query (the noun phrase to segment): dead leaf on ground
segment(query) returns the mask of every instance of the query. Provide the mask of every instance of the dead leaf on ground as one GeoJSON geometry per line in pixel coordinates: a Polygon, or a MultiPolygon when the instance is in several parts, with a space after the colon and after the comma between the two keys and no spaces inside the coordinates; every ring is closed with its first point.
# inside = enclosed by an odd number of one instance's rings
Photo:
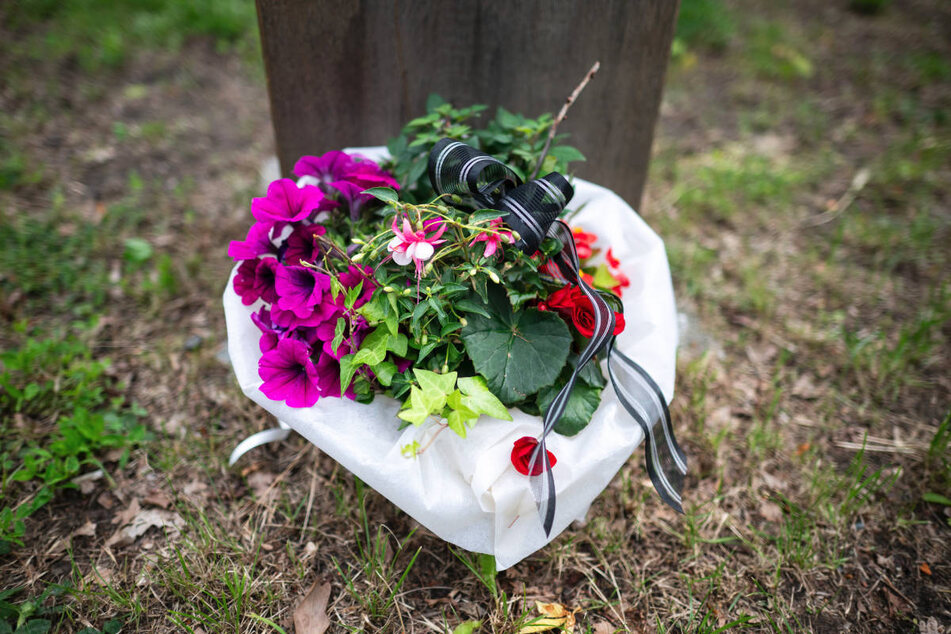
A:
{"type": "Polygon", "coordinates": [[[783,512],[780,506],[776,503],[770,500],[766,500],[760,505],[759,512],[762,517],[769,522],[777,522],[782,520],[783,516],[783,512]]]}
{"type": "Polygon", "coordinates": [[[255,497],[260,501],[264,501],[274,493],[274,491],[271,486],[277,478],[276,474],[265,471],[255,471],[247,476],[247,483],[254,493],[255,497]]]}
{"type": "Polygon", "coordinates": [[[924,574],[928,576],[931,576],[932,572],[928,563],[926,562],[922,562],[919,566],[919,570],[924,574]]]}
{"type": "Polygon", "coordinates": [[[80,491],[83,495],[89,495],[95,490],[96,486],[95,482],[103,478],[104,474],[103,469],[96,469],[98,470],[83,474],[72,479],[71,482],[79,487],[80,491]]]}
{"type": "Polygon", "coordinates": [[[87,520],[82,526],[73,531],[72,536],[85,536],[92,537],[96,535],[97,524],[91,521],[87,520]]]}
{"type": "Polygon", "coordinates": [[[129,506],[125,509],[117,512],[112,521],[113,524],[118,524],[120,527],[131,522],[136,515],[140,512],[141,509],[138,498],[133,498],[133,499],[129,506]]]}
{"type": "Polygon", "coordinates": [[[570,611],[562,605],[557,603],[546,603],[536,602],[536,607],[541,617],[533,619],[530,623],[519,629],[518,634],[529,634],[543,632],[558,629],[569,633],[573,632],[575,623],[575,614],[579,612],[580,607],[570,611]]]}
{"type": "Polygon", "coordinates": [[[153,491],[142,500],[146,503],[164,509],[168,509],[172,502],[171,498],[163,491],[153,491]]]}
{"type": "Polygon", "coordinates": [[[156,509],[139,510],[138,500],[134,500],[130,508],[117,514],[116,518],[121,520],[120,522],[112,521],[120,524],[120,528],[106,541],[106,546],[120,545],[129,545],[153,527],[157,527],[166,530],[173,535],[177,535],[184,523],[183,519],[175,512],[156,509]],[[130,517],[133,508],[138,512],[130,517]]]}
{"type": "Polygon", "coordinates": [[[115,504],[115,503],[111,495],[107,492],[103,492],[100,496],[97,497],[97,503],[104,508],[108,510],[112,508],[115,504]]]}
{"type": "Polygon", "coordinates": [[[592,630],[593,634],[613,634],[618,630],[612,624],[606,621],[600,621],[595,624],[592,630]]]}
{"type": "Polygon", "coordinates": [[[206,482],[196,479],[185,485],[182,490],[185,495],[189,497],[203,496],[202,494],[207,490],[208,486],[206,482]]]}
{"type": "Polygon", "coordinates": [[[330,583],[316,581],[302,600],[295,609],[293,616],[296,634],[321,634],[327,630],[330,624],[326,611],[331,589],[330,583]]]}

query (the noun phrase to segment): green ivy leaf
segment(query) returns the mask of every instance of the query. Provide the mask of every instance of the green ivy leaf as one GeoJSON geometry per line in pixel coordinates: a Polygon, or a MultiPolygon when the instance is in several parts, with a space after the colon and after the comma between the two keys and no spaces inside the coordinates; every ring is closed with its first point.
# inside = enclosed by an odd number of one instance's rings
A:
{"type": "MultiPolygon", "coordinates": [[[[453,391],[457,376],[457,372],[451,372],[444,374],[439,374],[426,370],[414,368],[413,371],[421,389],[426,393],[441,394],[444,399],[449,395],[453,391]]],[[[442,408],[445,403],[443,399],[443,403],[429,411],[435,411],[442,408]]]]}
{"type": "Polygon", "coordinates": [[[397,371],[396,365],[390,361],[385,361],[371,368],[380,384],[386,387],[390,386],[393,378],[397,371]]]}
{"type": "Polygon", "coordinates": [[[355,373],[360,364],[354,362],[355,354],[349,354],[342,357],[339,362],[340,364],[341,392],[345,391],[350,384],[355,373]]]}
{"type": "Polygon", "coordinates": [[[388,340],[390,336],[386,328],[378,327],[363,340],[360,348],[353,358],[354,365],[366,364],[372,366],[379,364],[384,360],[387,347],[388,340]]]}
{"type": "Polygon", "coordinates": [[[501,420],[512,420],[511,414],[501,401],[490,391],[485,379],[479,375],[472,377],[459,377],[457,383],[460,392],[466,396],[462,399],[462,404],[478,414],[485,414],[501,420]]]}
{"type": "Polygon", "coordinates": [[[523,400],[554,383],[567,359],[572,340],[566,324],[556,314],[529,309],[514,313],[504,290],[494,285],[489,292],[489,310],[493,316],[473,315],[461,334],[467,352],[477,372],[484,377],[490,390],[506,405],[523,400]]]}
{"type": "Polygon", "coordinates": [[[346,320],[342,317],[337,320],[335,327],[334,337],[331,343],[331,348],[334,353],[336,353],[344,338],[346,324],[346,320]]]}

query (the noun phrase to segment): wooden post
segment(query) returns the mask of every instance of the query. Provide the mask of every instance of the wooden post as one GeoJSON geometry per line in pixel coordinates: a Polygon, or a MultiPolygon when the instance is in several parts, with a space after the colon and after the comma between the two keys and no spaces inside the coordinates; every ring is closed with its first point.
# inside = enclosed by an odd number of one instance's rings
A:
{"type": "Polygon", "coordinates": [[[458,106],[487,103],[490,116],[497,105],[530,116],[557,111],[574,86],[596,59],[602,67],[558,131],[571,133],[571,142],[589,158],[586,164],[576,164],[576,174],[614,189],[636,208],[641,199],[677,11],[677,0],[256,0],[275,133],[282,170],[287,175],[298,157],[348,146],[379,145],[396,135],[404,122],[424,112],[427,94],[437,93],[458,106]]]}

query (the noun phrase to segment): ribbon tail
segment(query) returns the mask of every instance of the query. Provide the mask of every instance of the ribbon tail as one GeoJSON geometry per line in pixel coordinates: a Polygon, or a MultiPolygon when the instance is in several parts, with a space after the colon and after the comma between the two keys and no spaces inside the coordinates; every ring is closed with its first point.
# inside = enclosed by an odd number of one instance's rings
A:
{"type": "Polygon", "coordinates": [[[634,361],[613,347],[613,340],[608,348],[608,373],[618,399],[627,412],[637,421],[645,436],[645,462],[650,479],[662,500],[677,511],[683,514],[682,493],[687,467],[686,457],[675,438],[666,401],[660,389],[646,371],[634,361]],[[658,420],[660,429],[654,430],[658,420]]]}
{"type": "Polygon", "coordinates": [[[234,449],[230,455],[228,465],[232,466],[247,452],[258,447],[271,442],[283,441],[289,436],[292,431],[291,427],[279,420],[279,427],[266,430],[253,434],[239,443],[234,449]]]}

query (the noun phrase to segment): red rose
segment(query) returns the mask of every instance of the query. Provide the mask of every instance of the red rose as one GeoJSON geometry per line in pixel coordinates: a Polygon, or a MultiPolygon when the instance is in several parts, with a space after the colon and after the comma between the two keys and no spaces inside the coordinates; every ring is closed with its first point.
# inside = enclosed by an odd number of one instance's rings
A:
{"type": "MultiPolygon", "coordinates": [[[[538,444],[537,439],[529,436],[525,436],[515,441],[513,449],[511,453],[511,461],[516,470],[523,475],[529,475],[529,467],[533,451],[538,444]]],[[[531,475],[540,475],[544,470],[544,462],[540,456],[535,465],[531,475]]],[[[551,452],[546,450],[549,462],[552,467],[557,463],[556,457],[551,452]]]]}
{"type": "Polygon", "coordinates": [[[573,288],[570,286],[565,286],[551,294],[546,302],[549,308],[557,311],[569,318],[575,302],[573,298],[573,288]]]}
{"type": "MultiPolygon", "coordinates": [[[[592,303],[579,287],[567,286],[554,292],[547,301],[547,308],[556,311],[566,319],[570,319],[572,323],[579,332],[587,338],[593,337],[596,317],[592,303]]],[[[625,326],[623,313],[615,313],[616,322],[613,335],[621,334],[625,326]]]]}

